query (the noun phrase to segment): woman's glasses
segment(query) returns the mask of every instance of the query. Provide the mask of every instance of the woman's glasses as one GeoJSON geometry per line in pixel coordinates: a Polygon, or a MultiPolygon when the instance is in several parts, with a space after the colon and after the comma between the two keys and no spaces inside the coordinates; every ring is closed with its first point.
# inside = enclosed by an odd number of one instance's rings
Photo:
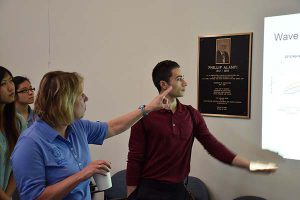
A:
{"type": "Polygon", "coordinates": [[[35,88],[28,88],[30,89],[25,89],[18,91],[17,90],[17,94],[21,93],[25,94],[25,93],[29,94],[29,92],[34,92],[35,90],[35,88]]]}

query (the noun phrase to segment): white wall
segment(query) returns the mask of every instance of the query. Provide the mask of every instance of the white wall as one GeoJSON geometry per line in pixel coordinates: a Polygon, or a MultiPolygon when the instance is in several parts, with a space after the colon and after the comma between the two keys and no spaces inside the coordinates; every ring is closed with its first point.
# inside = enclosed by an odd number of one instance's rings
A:
{"type": "MultiPolygon", "coordinates": [[[[276,162],[280,168],[276,173],[271,175],[251,174],[245,171],[224,165],[210,157],[199,144],[194,145],[192,160],[191,175],[201,178],[207,185],[213,200],[228,200],[241,195],[257,195],[273,200],[280,200],[284,199],[293,200],[299,199],[300,194],[298,181],[300,162],[281,158],[270,152],[261,151],[261,125],[263,37],[263,18],[267,16],[295,13],[300,13],[300,0],[253,0],[249,1],[233,0],[222,1],[218,0],[189,0],[185,1],[175,0],[129,0],[125,1],[107,0],[25,0],[0,0],[0,65],[6,66],[16,75],[27,75],[37,87],[42,75],[47,71],[56,69],[81,72],[84,76],[86,93],[89,97],[88,107],[86,117],[92,120],[107,120],[120,114],[133,110],[141,104],[146,103],[157,93],[151,81],[151,69],[160,61],[166,59],[176,60],[183,68],[184,73],[189,85],[185,96],[181,101],[197,107],[197,37],[201,35],[249,32],[254,32],[253,47],[251,109],[251,120],[205,117],[206,121],[211,131],[225,144],[236,152],[255,160],[264,160],[276,162]]],[[[102,147],[91,147],[93,159],[109,159],[113,165],[113,173],[126,167],[129,130],[123,134],[108,140],[102,147]]]]}

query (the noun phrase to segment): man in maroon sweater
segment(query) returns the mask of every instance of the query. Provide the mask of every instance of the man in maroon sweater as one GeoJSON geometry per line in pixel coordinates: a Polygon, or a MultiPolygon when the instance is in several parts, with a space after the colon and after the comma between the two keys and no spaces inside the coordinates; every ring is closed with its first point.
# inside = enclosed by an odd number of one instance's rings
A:
{"type": "Polygon", "coordinates": [[[129,148],[126,180],[127,178],[127,191],[130,199],[139,200],[156,200],[160,199],[169,200],[184,200],[186,196],[186,192],[183,182],[188,175],[190,170],[190,159],[193,141],[195,137],[212,156],[224,163],[240,167],[249,169],[250,161],[234,154],[221,143],[210,133],[202,116],[197,110],[190,106],[181,104],[177,98],[183,96],[187,83],[184,79],[178,64],[174,61],[166,60],[157,64],[152,73],[153,82],[160,93],[164,91],[170,86],[174,87],[167,96],[170,106],[170,110],[162,109],[148,114],[142,109],[144,113],[144,118],[142,119],[132,127],[129,143],[129,148]],[[195,126],[193,126],[193,119],[194,117],[195,126]]]}

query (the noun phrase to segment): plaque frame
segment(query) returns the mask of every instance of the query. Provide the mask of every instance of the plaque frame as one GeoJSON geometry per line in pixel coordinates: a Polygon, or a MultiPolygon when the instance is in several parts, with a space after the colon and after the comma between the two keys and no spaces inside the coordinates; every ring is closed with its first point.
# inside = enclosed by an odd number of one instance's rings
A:
{"type": "Polygon", "coordinates": [[[198,85],[197,89],[198,93],[198,110],[205,116],[220,117],[239,118],[250,119],[251,103],[251,76],[252,54],[252,48],[253,32],[246,33],[223,34],[215,35],[206,35],[198,37],[198,85]]]}

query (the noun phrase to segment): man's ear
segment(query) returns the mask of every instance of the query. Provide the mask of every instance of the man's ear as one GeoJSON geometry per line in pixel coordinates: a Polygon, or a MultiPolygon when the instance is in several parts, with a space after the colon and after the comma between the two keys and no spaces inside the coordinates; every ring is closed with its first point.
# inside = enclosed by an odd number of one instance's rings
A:
{"type": "Polygon", "coordinates": [[[160,81],[160,87],[164,90],[166,90],[169,86],[169,84],[165,81],[160,81]]]}

